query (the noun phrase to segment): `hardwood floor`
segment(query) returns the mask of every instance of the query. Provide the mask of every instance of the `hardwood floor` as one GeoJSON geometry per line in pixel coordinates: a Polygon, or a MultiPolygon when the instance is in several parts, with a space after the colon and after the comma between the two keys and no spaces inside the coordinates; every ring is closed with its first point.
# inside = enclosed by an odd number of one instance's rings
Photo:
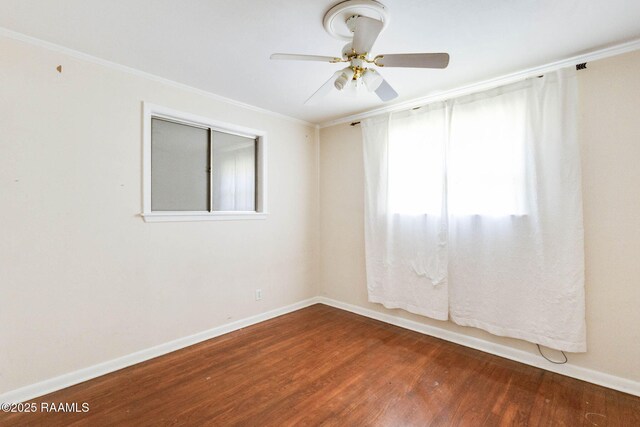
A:
{"type": "Polygon", "coordinates": [[[50,413],[0,414],[0,425],[91,425],[216,425],[283,426],[304,425],[455,426],[508,425],[553,426],[640,426],[640,398],[566,377],[322,305],[314,306],[273,319],[48,395],[35,400],[38,405],[44,402],[88,403],[90,410],[85,413],[50,413]]]}

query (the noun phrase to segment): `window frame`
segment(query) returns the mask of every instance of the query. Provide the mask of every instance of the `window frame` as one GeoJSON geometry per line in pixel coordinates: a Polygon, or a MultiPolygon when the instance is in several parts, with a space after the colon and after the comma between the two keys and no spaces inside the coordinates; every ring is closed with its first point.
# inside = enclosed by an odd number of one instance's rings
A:
{"type": "Polygon", "coordinates": [[[143,101],[143,203],[141,215],[146,222],[197,221],[266,219],[268,215],[267,206],[267,133],[264,131],[236,125],[189,113],[179,111],[143,101]],[[151,211],[151,161],[152,147],[151,124],[153,118],[163,119],[181,124],[208,128],[212,130],[255,139],[257,152],[256,159],[256,211],[151,211]]]}

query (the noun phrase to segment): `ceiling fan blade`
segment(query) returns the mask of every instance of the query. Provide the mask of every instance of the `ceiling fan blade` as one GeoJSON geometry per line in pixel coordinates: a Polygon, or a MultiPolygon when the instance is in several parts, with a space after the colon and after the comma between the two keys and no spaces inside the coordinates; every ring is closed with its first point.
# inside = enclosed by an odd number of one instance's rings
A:
{"type": "Polygon", "coordinates": [[[352,48],[359,54],[370,53],[371,50],[375,42],[383,27],[383,23],[381,21],[363,16],[359,16],[355,21],[354,34],[352,45],[352,48]]]}
{"type": "Polygon", "coordinates": [[[270,56],[270,59],[275,60],[291,60],[312,61],[327,62],[332,63],[341,61],[341,58],[332,57],[328,56],[308,55],[298,54],[291,54],[275,53],[270,56]]]}
{"type": "Polygon", "coordinates": [[[334,87],[334,82],[342,72],[342,69],[333,74],[331,78],[330,78],[313,94],[305,101],[304,105],[314,105],[327,95],[334,87]]]}
{"type": "Polygon", "coordinates": [[[387,67],[400,67],[423,68],[437,68],[441,69],[447,67],[449,62],[449,54],[445,53],[418,53],[414,54],[392,54],[378,55],[375,59],[376,65],[387,67]]]}
{"type": "Polygon", "coordinates": [[[379,87],[375,91],[376,95],[384,102],[389,101],[398,97],[398,93],[392,88],[386,80],[383,80],[379,87]]]}

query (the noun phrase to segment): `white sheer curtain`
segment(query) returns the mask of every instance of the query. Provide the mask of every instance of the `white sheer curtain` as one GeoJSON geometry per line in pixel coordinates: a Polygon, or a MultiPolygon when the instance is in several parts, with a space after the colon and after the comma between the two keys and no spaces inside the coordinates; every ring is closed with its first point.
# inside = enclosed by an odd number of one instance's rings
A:
{"type": "Polygon", "coordinates": [[[383,304],[386,308],[402,308],[411,312],[443,320],[448,318],[448,303],[446,253],[447,234],[445,204],[441,202],[445,192],[444,142],[446,109],[442,105],[425,107],[425,111],[405,113],[389,118],[370,119],[363,122],[366,203],[365,208],[365,232],[366,260],[369,300],[383,304]]]}
{"type": "Polygon", "coordinates": [[[495,334],[523,339],[558,349],[575,352],[586,351],[584,311],[584,263],[579,149],[575,133],[577,92],[574,72],[564,70],[522,82],[406,112],[364,120],[363,131],[365,170],[365,235],[368,290],[371,301],[440,319],[450,318],[458,324],[478,327],[495,334]]]}

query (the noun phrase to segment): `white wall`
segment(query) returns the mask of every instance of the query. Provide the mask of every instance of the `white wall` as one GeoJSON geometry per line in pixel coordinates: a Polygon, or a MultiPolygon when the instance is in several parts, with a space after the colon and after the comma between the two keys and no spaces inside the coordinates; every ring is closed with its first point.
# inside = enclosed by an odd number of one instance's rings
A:
{"type": "MultiPolygon", "coordinates": [[[[640,382],[640,262],[638,258],[640,251],[640,145],[640,51],[587,64],[589,69],[578,73],[581,93],[580,136],[582,148],[586,265],[588,353],[568,355],[572,364],[640,382]]],[[[495,337],[483,331],[417,316],[398,310],[387,310],[380,305],[367,303],[364,254],[362,138],[360,128],[344,124],[322,129],[320,134],[321,256],[321,294],[340,301],[395,315],[463,334],[537,353],[534,345],[518,340],[495,337]]]]}
{"type": "Polygon", "coordinates": [[[317,294],[318,258],[318,221],[317,142],[314,129],[303,123],[244,108],[177,87],[0,36],[0,393],[12,390],[230,322],[305,299],[317,294]],[[142,101],[268,132],[268,190],[270,215],[267,220],[163,223],[144,223],[139,214],[142,208],[142,101]],[[263,289],[263,301],[254,301],[254,289],[263,289]],[[62,64],[62,75],[55,70],[62,64]]]}

